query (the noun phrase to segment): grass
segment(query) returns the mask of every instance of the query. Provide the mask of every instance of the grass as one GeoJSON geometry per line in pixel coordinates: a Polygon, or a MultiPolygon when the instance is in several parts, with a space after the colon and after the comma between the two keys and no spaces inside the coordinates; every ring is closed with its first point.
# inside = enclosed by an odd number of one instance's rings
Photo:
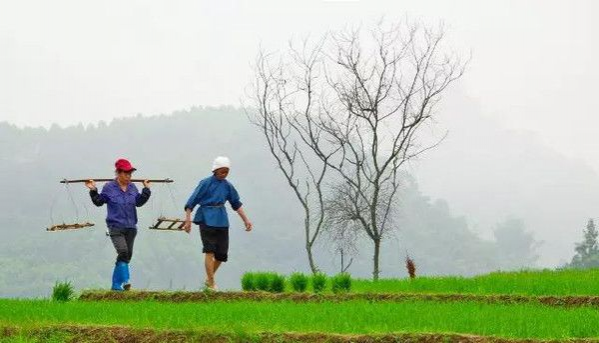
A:
{"type": "Polygon", "coordinates": [[[307,290],[309,281],[309,277],[306,275],[302,273],[297,272],[292,274],[291,274],[289,278],[289,283],[292,291],[297,292],[304,292],[307,290]]]}
{"type": "Polygon", "coordinates": [[[331,278],[332,290],[333,293],[346,293],[351,291],[352,280],[350,275],[346,273],[340,273],[331,278]]]}
{"type": "Polygon", "coordinates": [[[328,277],[323,273],[316,273],[311,276],[311,281],[312,289],[314,293],[321,293],[325,291],[327,283],[328,277]]]}
{"type": "Polygon", "coordinates": [[[594,295],[599,296],[599,268],[589,270],[565,270],[555,271],[551,270],[510,272],[496,272],[471,278],[461,277],[417,277],[413,279],[385,279],[375,282],[368,280],[352,280],[352,288],[354,292],[383,293],[394,293],[398,292],[413,293],[454,293],[477,294],[503,294],[526,295],[554,295],[558,296],[571,295],[594,295]]]}
{"type": "Polygon", "coordinates": [[[421,332],[458,333],[515,338],[557,339],[578,338],[599,338],[599,311],[593,307],[560,308],[529,304],[488,304],[472,302],[445,303],[430,301],[409,301],[397,303],[358,301],[327,303],[256,302],[248,301],[200,303],[120,302],[86,302],[74,301],[63,303],[40,300],[0,300],[0,325],[26,327],[63,324],[92,325],[123,325],[135,328],[153,328],[161,330],[177,329],[186,330],[207,330],[219,332],[315,332],[352,334],[397,333],[404,332],[417,333],[421,332]]]}
{"type": "Polygon", "coordinates": [[[75,292],[74,288],[71,282],[56,282],[55,286],[53,287],[52,298],[55,301],[59,301],[64,302],[72,300],[74,298],[75,292]]]}

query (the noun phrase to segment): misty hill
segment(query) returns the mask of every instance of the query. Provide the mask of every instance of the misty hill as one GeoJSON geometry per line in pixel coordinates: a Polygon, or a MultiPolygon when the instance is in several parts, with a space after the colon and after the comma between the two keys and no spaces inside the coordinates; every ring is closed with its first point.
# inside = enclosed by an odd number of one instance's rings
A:
{"type": "Polygon", "coordinates": [[[574,242],[579,240],[588,218],[595,218],[599,212],[599,176],[594,169],[582,161],[565,156],[546,146],[531,132],[508,130],[496,121],[481,115],[482,111],[474,100],[459,94],[448,96],[443,108],[442,125],[450,132],[444,143],[415,164],[412,173],[416,175],[425,192],[447,200],[455,212],[467,214],[469,227],[484,237],[493,237],[492,231],[499,221],[511,218],[523,218],[527,228],[543,243],[539,246],[540,266],[555,266],[569,260],[573,253],[574,242]]]}
{"type": "MultiPolygon", "coordinates": [[[[287,273],[308,270],[303,245],[301,211],[266,149],[262,138],[248,122],[243,111],[230,107],[218,108],[194,108],[164,116],[127,118],[85,127],[19,128],[0,123],[0,205],[3,209],[0,216],[0,296],[20,296],[45,295],[56,280],[73,280],[77,287],[107,287],[115,253],[110,242],[104,234],[104,217],[106,209],[93,207],[83,185],[69,185],[69,192],[57,182],[65,178],[112,177],[114,159],[127,157],[139,168],[136,177],[169,177],[177,181],[172,187],[153,185],[153,198],[140,212],[140,229],[132,265],[135,286],[159,289],[198,289],[202,280],[201,246],[198,233],[156,232],[146,229],[158,215],[182,216],[183,204],[199,180],[208,175],[213,156],[228,155],[234,163],[230,179],[236,186],[255,227],[255,232],[246,235],[239,220],[232,213],[231,246],[230,259],[222,273],[221,288],[237,288],[240,274],[249,270],[273,270],[287,273]],[[89,231],[45,233],[46,226],[76,219],[96,222],[96,227],[89,231]]],[[[449,192],[444,192],[456,200],[433,200],[423,194],[414,180],[408,176],[402,195],[398,230],[382,248],[382,277],[405,276],[403,260],[407,251],[416,261],[421,274],[456,274],[469,275],[500,269],[515,269],[535,264],[534,240],[521,221],[495,217],[496,236],[483,239],[469,228],[469,218],[452,214],[453,201],[463,204],[449,192]]],[[[371,268],[370,247],[366,241],[361,247],[349,272],[360,277],[369,277],[371,268]]],[[[316,260],[328,274],[338,271],[337,257],[326,242],[320,242],[316,260]]],[[[439,152],[429,158],[445,161],[439,152]]],[[[461,206],[462,213],[469,215],[468,208],[461,206]]],[[[461,185],[453,179],[455,188],[461,185]]]]}

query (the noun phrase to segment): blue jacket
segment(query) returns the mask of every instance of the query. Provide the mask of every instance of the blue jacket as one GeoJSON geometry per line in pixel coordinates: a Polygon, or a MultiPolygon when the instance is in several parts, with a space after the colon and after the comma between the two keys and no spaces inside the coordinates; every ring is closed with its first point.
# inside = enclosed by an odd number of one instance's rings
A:
{"type": "Polygon", "coordinates": [[[91,190],[90,195],[93,203],[97,206],[101,206],[107,203],[107,212],[106,223],[109,228],[127,228],[136,229],[138,221],[136,207],[140,207],[144,205],[150,197],[151,193],[150,189],[144,187],[141,193],[138,190],[134,183],[130,183],[126,191],[123,192],[116,181],[112,181],[105,184],[100,194],[97,190],[91,190]]]}
{"type": "Polygon", "coordinates": [[[228,228],[229,224],[227,212],[224,205],[227,200],[236,212],[242,205],[239,195],[234,186],[226,180],[220,180],[213,175],[200,181],[193,193],[190,197],[185,206],[185,210],[189,209],[193,210],[196,205],[200,206],[196,212],[193,222],[197,224],[203,223],[208,226],[218,228],[228,228]]]}

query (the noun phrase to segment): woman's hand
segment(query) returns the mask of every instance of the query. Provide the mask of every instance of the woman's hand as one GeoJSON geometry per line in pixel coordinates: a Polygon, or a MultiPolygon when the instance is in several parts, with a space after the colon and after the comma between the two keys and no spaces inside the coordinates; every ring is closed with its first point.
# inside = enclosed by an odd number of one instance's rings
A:
{"type": "Polygon", "coordinates": [[[150,181],[148,180],[144,180],[143,182],[143,186],[146,188],[150,188],[150,181]]]}
{"type": "Polygon", "coordinates": [[[85,182],[85,186],[91,190],[97,190],[96,185],[94,180],[89,180],[85,182]]]}
{"type": "Polygon", "coordinates": [[[244,223],[246,229],[245,230],[246,232],[250,232],[252,229],[253,228],[253,224],[248,220],[247,219],[244,223]]]}
{"type": "Polygon", "coordinates": [[[192,223],[190,219],[186,219],[184,224],[183,229],[188,233],[192,232],[191,231],[192,223]]]}

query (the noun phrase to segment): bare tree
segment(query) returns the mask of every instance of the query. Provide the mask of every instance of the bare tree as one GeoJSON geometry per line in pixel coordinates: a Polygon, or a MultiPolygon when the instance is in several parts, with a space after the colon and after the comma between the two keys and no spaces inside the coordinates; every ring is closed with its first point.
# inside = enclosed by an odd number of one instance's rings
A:
{"type": "Polygon", "coordinates": [[[444,33],[442,28],[432,29],[418,24],[414,25],[403,23],[387,27],[382,21],[373,30],[351,29],[329,34],[311,48],[305,41],[301,50],[290,46],[289,52],[274,68],[265,66],[262,70],[269,80],[270,90],[263,88],[262,99],[275,99],[270,106],[263,102],[259,107],[271,117],[276,116],[278,125],[284,121],[285,139],[292,139],[294,143],[288,143],[293,149],[290,160],[297,154],[308,169],[317,164],[322,174],[315,175],[321,186],[335,184],[329,194],[334,210],[323,211],[323,191],[319,188],[321,219],[332,216],[349,230],[359,228],[373,243],[373,279],[379,279],[381,243],[392,229],[393,210],[401,182],[401,168],[408,161],[437,145],[440,141],[427,144],[422,141],[422,129],[432,123],[437,105],[447,87],[463,75],[465,65],[457,55],[445,53],[442,44],[444,33]],[[336,171],[329,179],[329,170],[336,171]],[[321,162],[312,164],[313,158],[321,162]],[[329,183],[323,183],[326,175],[329,183]]]}
{"type": "Polygon", "coordinates": [[[324,227],[325,213],[324,195],[325,177],[330,170],[325,155],[320,159],[309,158],[302,149],[307,150],[297,135],[291,123],[293,117],[297,116],[299,112],[308,117],[312,116],[315,101],[312,89],[315,65],[319,63],[320,51],[318,47],[313,50],[311,55],[302,57],[296,56],[296,64],[293,73],[280,61],[273,62],[272,57],[261,51],[256,61],[255,70],[256,77],[251,96],[253,103],[250,111],[250,121],[260,129],[266,140],[270,152],[286,180],[302,207],[304,214],[304,236],[309,265],[314,274],[318,271],[313,252],[314,246],[324,227]]]}

